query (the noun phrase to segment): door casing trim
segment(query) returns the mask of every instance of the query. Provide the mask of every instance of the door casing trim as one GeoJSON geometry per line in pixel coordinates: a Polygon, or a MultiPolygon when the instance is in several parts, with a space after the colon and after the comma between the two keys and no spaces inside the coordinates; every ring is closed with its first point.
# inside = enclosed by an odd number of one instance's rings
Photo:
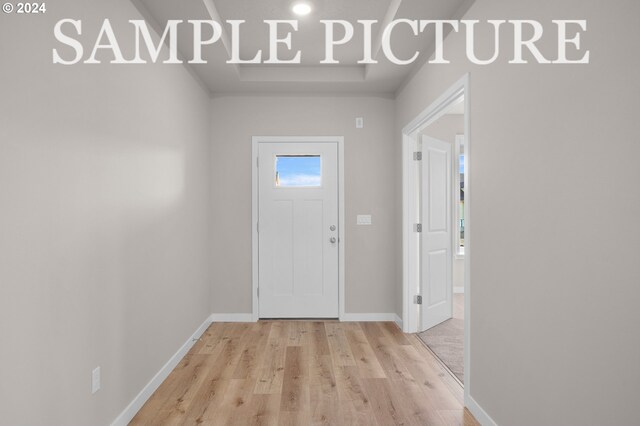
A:
{"type": "Polygon", "coordinates": [[[259,285],[259,236],[257,227],[259,202],[258,195],[258,156],[260,143],[333,143],[337,144],[338,166],[338,234],[339,241],[338,248],[338,290],[339,320],[343,322],[345,314],[345,228],[346,224],[345,220],[344,161],[344,136],[252,136],[252,143],[252,234],[252,321],[259,321],[258,289],[259,285]]]}
{"type": "MultiPolygon", "coordinates": [[[[416,293],[420,278],[417,267],[419,261],[417,248],[419,244],[419,234],[413,231],[413,225],[419,222],[416,193],[417,173],[417,166],[412,153],[417,150],[417,140],[419,133],[444,115],[449,107],[464,99],[464,127],[466,147],[465,162],[465,192],[471,193],[472,140],[470,122],[470,76],[468,72],[456,82],[406,126],[402,129],[402,140],[403,224],[403,228],[402,300],[403,304],[402,315],[403,333],[417,333],[418,321],[417,309],[414,309],[413,298],[416,293]]],[[[471,238],[472,234],[471,207],[471,196],[465,196],[465,254],[464,307],[464,404],[469,407],[471,390],[470,355],[471,311],[470,307],[471,289],[471,238]]]]}

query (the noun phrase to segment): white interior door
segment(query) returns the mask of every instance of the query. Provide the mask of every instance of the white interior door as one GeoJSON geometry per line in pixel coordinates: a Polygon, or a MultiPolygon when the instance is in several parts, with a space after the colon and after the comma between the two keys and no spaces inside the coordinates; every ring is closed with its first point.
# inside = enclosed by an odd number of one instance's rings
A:
{"type": "Polygon", "coordinates": [[[421,330],[426,330],[452,317],[453,302],[452,295],[452,206],[451,200],[452,168],[452,145],[427,136],[422,136],[422,168],[421,197],[422,223],[421,246],[421,293],[423,301],[421,307],[421,330]]]}
{"type": "Polygon", "coordinates": [[[282,143],[260,143],[258,166],[258,203],[259,217],[258,228],[259,250],[258,259],[259,317],[264,318],[335,318],[339,316],[339,291],[338,172],[337,143],[286,142],[282,143]]]}

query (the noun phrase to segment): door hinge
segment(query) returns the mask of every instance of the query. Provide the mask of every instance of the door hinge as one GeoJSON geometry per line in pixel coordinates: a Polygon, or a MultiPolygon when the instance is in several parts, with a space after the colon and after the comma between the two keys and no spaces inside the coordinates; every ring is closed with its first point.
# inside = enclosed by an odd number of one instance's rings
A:
{"type": "Polygon", "coordinates": [[[259,222],[260,221],[256,222],[256,232],[260,233],[259,232],[259,222]]]}
{"type": "Polygon", "coordinates": [[[416,304],[421,305],[422,303],[422,296],[420,295],[416,295],[414,298],[414,304],[416,304]]]}
{"type": "Polygon", "coordinates": [[[419,152],[413,152],[413,158],[415,161],[419,161],[422,160],[422,152],[417,151],[419,152]]]}
{"type": "Polygon", "coordinates": [[[256,167],[259,167],[259,157],[256,157],[256,167]]]}
{"type": "Polygon", "coordinates": [[[420,233],[422,232],[422,224],[418,224],[420,223],[416,224],[415,225],[415,232],[420,233]]]}
{"type": "Polygon", "coordinates": [[[259,292],[260,294],[259,290],[259,286],[257,289],[257,296],[259,299],[259,292]]]}

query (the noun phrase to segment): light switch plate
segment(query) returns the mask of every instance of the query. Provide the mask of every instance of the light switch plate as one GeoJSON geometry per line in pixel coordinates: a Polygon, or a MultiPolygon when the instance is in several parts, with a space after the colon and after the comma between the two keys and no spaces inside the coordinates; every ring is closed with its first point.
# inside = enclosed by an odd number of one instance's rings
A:
{"type": "Polygon", "coordinates": [[[356,120],[356,128],[361,129],[364,127],[364,121],[363,117],[357,117],[356,120]]]}
{"type": "Polygon", "coordinates": [[[371,225],[372,223],[372,216],[370,215],[357,215],[357,225],[371,225]]]}

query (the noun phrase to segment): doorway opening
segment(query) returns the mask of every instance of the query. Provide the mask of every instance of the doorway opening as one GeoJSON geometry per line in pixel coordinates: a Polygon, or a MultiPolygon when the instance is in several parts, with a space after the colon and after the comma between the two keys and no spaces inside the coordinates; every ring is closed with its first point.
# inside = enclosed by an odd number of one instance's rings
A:
{"type": "Polygon", "coordinates": [[[469,75],[465,75],[403,129],[403,332],[416,334],[464,386],[465,406],[468,399],[470,384],[469,358],[470,348],[470,287],[471,227],[470,184],[471,156],[469,106],[469,75]]]}
{"type": "Polygon", "coordinates": [[[252,313],[254,322],[262,318],[342,318],[344,313],[344,188],[343,137],[254,137],[252,153],[253,171],[252,182],[252,220],[253,224],[252,259],[253,276],[252,313]]]}

